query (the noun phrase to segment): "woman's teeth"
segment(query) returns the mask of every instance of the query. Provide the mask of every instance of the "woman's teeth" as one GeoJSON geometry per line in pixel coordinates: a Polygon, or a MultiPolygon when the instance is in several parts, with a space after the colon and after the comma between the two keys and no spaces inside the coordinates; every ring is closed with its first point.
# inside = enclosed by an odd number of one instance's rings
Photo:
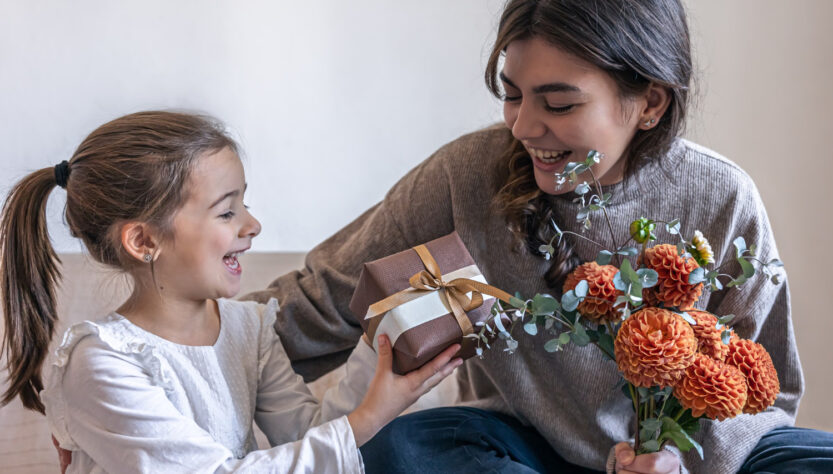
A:
{"type": "Polygon", "coordinates": [[[558,162],[558,161],[567,158],[571,154],[571,150],[556,151],[544,150],[528,147],[527,148],[530,154],[542,162],[546,164],[550,164],[558,162]]]}

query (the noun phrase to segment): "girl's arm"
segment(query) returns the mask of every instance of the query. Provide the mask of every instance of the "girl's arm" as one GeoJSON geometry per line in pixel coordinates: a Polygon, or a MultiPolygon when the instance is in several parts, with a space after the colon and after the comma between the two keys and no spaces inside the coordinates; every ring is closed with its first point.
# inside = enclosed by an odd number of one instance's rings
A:
{"type": "MultiPolygon", "coordinates": [[[[52,427],[63,447],[82,451],[107,472],[307,472],[312,465],[318,472],[360,472],[361,464],[349,424],[343,417],[305,431],[292,442],[286,442],[267,450],[255,451],[237,460],[229,449],[217,442],[191,419],[184,416],[170,403],[162,387],[153,384],[149,375],[131,355],[115,352],[95,337],[87,337],[76,346],[66,368],[60,390],[66,408],[61,411],[58,403],[47,404],[57,408],[54,413],[48,413],[51,422],[64,424],[66,431],[52,427]]],[[[72,463],[84,462],[76,456],[72,463]]]]}

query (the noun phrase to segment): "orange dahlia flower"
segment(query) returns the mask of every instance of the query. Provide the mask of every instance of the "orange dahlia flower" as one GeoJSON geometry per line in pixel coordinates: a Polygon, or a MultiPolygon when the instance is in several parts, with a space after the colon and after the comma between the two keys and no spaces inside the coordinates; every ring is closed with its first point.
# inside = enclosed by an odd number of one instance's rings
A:
{"type": "Polygon", "coordinates": [[[769,354],[763,346],[750,340],[737,338],[729,342],[729,351],[726,362],[736,367],[746,376],[749,392],[749,396],[746,405],[743,410],[744,413],[754,414],[762,411],[773,404],[780,390],[780,386],[777,374],[769,354]]]}
{"type": "Polygon", "coordinates": [[[614,348],[617,364],[625,379],[637,386],[646,387],[657,385],[664,387],[672,385],[678,380],[684,370],[692,361],[697,349],[697,340],[690,325],[678,315],[668,310],[654,307],[647,307],[633,314],[623,322],[614,342],[614,348]]]}
{"type": "Polygon", "coordinates": [[[698,352],[702,353],[712,358],[720,361],[724,361],[729,351],[729,346],[722,341],[722,329],[717,329],[718,318],[712,314],[704,311],[690,309],[685,311],[696,321],[696,325],[693,325],[692,328],[698,341],[698,352]]]}
{"type": "Polygon", "coordinates": [[[644,296],[647,304],[661,303],[665,305],[684,308],[692,306],[702,294],[703,283],[692,285],[688,283],[689,274],[699,266],[693,258],[688,258],[678,255],[676,245],[662,244],[644,250],[643,264],[648,268],[655,270],[658,274],[658,281],[655,286],[644,291],[644,296]]]}
{"type": "Polygon", "coordinates": [[[621,291],[615,289],[613,279],[618,270],[614,265],[600,265],[594,261],[581,264],[567,276],[563,288],[564,293],[574,289],[580,281],[585,280],[589,283],[587,296],[579,305],[577,309],[581,315],[595,322],[606,321],[614,321],[619,319],[619,315],[613,306],[617,296],[622,295],[621,291]]]}
{"type": "Polygon", "coordinates": [[[747,401],[747,388],[746,379],[738,368],[698,353],[689,367],[685,369],[684,374],[680,380],[675,386],[673,393],[683,407],[691,409],[693,416],[697,417],[704,414],[711,419],[723,420],[734,417],[741,413],[747,401]]]}

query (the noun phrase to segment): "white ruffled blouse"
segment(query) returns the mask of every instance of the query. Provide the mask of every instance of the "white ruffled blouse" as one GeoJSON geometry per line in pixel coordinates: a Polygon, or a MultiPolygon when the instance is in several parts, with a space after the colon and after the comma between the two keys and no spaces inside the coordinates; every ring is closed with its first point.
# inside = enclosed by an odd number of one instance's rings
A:
{"type": "Polygon", "coordinates": [[[51,429],[62,448],[74,451],[68,472],[291,472],[363,472],[363,465],[346,415],[362,400],[374,371],[376,354],[365,344],[359,344],[347,363],[347,376],[318,403],[294,370],[273,328],[279,304],[273,299],[265,305],[221,299],[218,303],[221,321],[220,334],[214,346],[189,346],[173,343],[147,332],[115,312],[99,322],[84,321],[68,329],[58,349],[42,395],[51,429]],[[272,448],[258,451],[252,427],[253,420],[266,435],[272,448]]]}

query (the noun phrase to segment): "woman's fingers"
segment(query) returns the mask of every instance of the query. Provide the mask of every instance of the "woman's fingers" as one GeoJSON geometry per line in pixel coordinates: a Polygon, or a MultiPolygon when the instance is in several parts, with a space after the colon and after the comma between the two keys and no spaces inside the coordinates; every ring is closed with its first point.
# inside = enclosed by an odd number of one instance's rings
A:
{"type": "Polygon", "coordinates": [[[392,371],[392,350],[390,346],[388,335],[383,334],[378,336],[378,352],[377,373],[380,371],[387,373],[392,371]]]}
{"type": "Polygon", "coordinates": [[[638,473],[667,473],[679,471],[679,460],[675,454],[669,451],[662,450],[656,453],[644,454],[636,456],[631,463],[625,466],[626,470],[638,473]]]}

